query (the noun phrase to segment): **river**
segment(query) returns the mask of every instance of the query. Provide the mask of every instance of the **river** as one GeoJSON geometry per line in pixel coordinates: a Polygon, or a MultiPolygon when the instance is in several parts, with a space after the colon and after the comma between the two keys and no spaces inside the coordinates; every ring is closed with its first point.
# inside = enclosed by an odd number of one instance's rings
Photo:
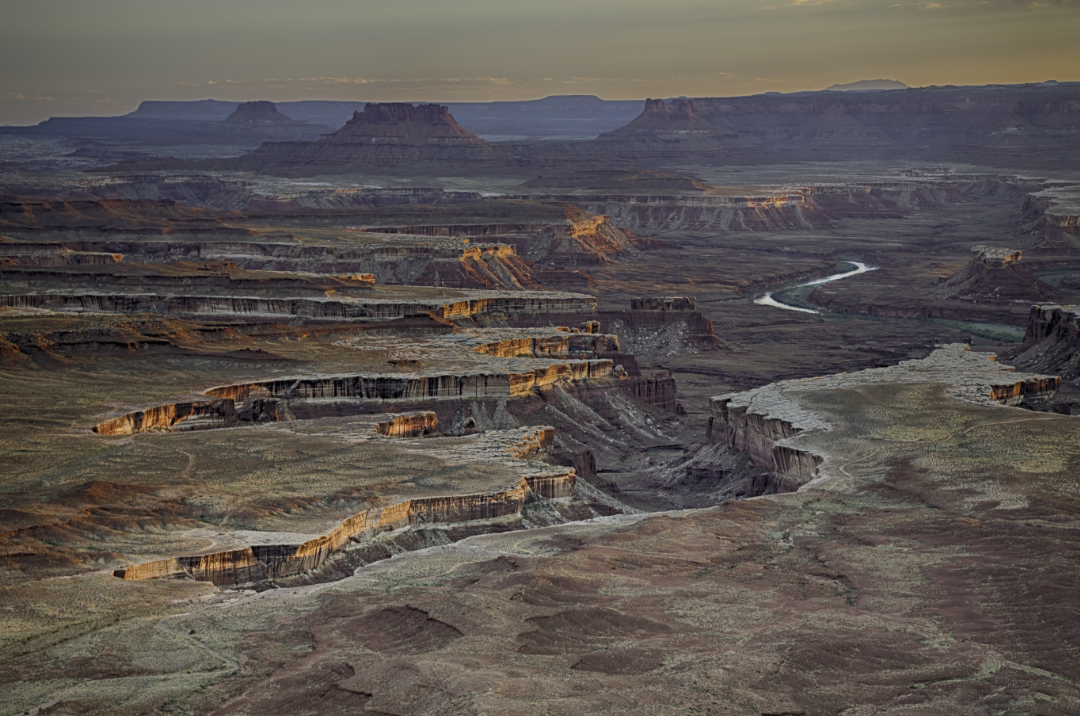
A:
{"type": "MultiPolygon", "coordinates": [[[[857,267],[852,270],[800,283],[781,290],[788,290],[801,287],[826,283],[838,280],[877,269],[877,267],[871,267],[859,262],[850,261],[849,263],[857,267]]],[[[772,291],[754,299],[755,304],[771,306],[790,310],[817,314],[821,311],[794,306],[777,301],[772,296],[772,291]]]]}

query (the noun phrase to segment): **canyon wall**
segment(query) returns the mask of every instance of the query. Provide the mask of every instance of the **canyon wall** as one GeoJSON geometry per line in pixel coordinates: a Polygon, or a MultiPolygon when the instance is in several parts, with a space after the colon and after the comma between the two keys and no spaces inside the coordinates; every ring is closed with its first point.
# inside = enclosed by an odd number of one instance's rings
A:
{"type": "Polygon", "coordinates": [[[206,391],[207,396],[240,400],[253,396],[298,399],[353,398],[381,400],[414,400],[438,398],[468,399],[490,397],[509,397],[525,395],[535,388],[558,382],[592,380],[611,377],[613,366],[611,360],[576,360],[518,373],[477,373],[457,375],[363,375],[289,378],[217,387],[206,391]]]}
{"type": "Polygon", "coordinates": [[[63,294],[25,294],[0,296],[0,305],[16,308],[44,308],[53,310],[89,313],[149,313],[212,316],[217,315],[237,315],[260,318],[302,317],[316,319],[393,319],[429,312],[440,319],[468,318],[476,315],[494,313],[542,313],[579,311],[586,312],[595,310],[596,298],[579,294],[523,292],[500,294],[486,292],[479,297],[445,301],[345,300],[306,298],[273,299],[269,298],[107,293],[63,294]]]}

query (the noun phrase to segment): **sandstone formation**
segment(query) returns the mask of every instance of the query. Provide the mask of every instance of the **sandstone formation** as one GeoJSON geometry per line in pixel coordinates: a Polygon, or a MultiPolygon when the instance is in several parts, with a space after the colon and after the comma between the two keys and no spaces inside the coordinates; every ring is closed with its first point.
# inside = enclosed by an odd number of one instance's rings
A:
{"type": "Polygon", "coordinates": [[[972,259],[963,270],[931,289],[934,294],[942,297],[978,301],[1010,301],[1027,303],[1059,299],[1062,295],[1059,290],[1040,280],[1020,265],[1022,252],[1018,250],[983,246],[972,247],[972,259]]]}
{"type": "Polygon", "coordinates": [[[384,320],[429,313],[438,318],[455,319],[490,313],[564,313],[570,311],[588,311],[595,305],[592,298],[579,294],[472,292],[472,297],[447,302],[418,300],[346,299],[339,300],[306,298],[278,299],[255,297],[224,297],[189,295],[122,294],[45,294],[0,296],[0,305],[16,308],[44,308],[59,311],[106,313],[165,313],[177,315],[225,316],[234,315],[258,318],[302,317],[311,319],[346,320],[384,320]]]}
{"type": "Polygon", "coordinates": [[[353,398],[373,400],[428,400],[442,398],[462,399],[468,398],[513,397],[527,394],[536,388],[564,381],[578,381],[609,377],[613,367],[610,360],[576,361],[561,364],[556,364],[524,373],[452,375],[417,375],[331,376],[320,378],[293,378],[264,382],[217,387],[206,391],[209,396],[217,398],[246,399],[253,396],[268,396],[295,399],[353,398]]]}
{"type": "MultiPolygon", "coordinates": [[[[198,430],[304,418],[382,412],[387,404],[524,398],[538,390],[571,383],[602,383],[613,377],[613,356],[620,357],[618,336],[557,330],[504,330],[480,329],[457,334],[413,339],[429,361],[436,361],[443,369],[425,369],[418,360],[390,361],[399,372],[356,375],[299,376],[211,388],[204,393],[214,400],[171,404],[135,411],[100,423],[92,429],[100,435],[115,436],[174,430],[198,430]]],[[[376,425],[378,434],[400,436],[420,435],[432,432],[439,423],[435,412],[422,412],[376,425]]],[[[634,380],[619,385],[619,390],[644,403],[674,410],[673,385],[657,389],[650,380],[634,380]]],[[[372,347],[373,339],[366,337],[354,342],[357,347],[372,347]]]]}
{"type": "Polygon", "coordinates": [[[1051,411],[1074,415],[1080,414],[1080,306],[1036,305],[1031,307],[1027,328],[1021,344],[1002,354],[1002,360],[1023,370],[1037,370],[1057,373],[1063,378],[1063,384],[1050,407],[1051,411]]]}
{"type": "Polygon", "coordinates": [[[202,402],[171,404],[134,412],[101,423],[93,427],[94,432],[106,436],[122,436],[145,432],[167,431],[173,429],[182,422],[182,428],[188,430],[226,427],[246,423],[274,421],[288,419],[289,415],[286,407],[277,400],[256,398],[242,401],[241,405],[230,399],[202,402]]]}

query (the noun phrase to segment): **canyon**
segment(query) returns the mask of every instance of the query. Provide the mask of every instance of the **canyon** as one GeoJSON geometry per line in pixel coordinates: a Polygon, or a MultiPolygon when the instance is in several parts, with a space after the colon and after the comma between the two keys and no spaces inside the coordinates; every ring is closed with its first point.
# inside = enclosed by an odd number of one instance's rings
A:
{"type": "Polygon", "coordinates": [[[1068,606],[1077,586],[1075,519],[1080,497],[1080,277],[1076,83],[1017,86],[901,88],[619,102],[579,96],[510,103],[146,102],[126,117],[52,120],[32,129],[0,128],[0,141],[26,141],[39,155],[0,165],[0,612],[1,713],[492,714],[1071,714],[1080,709],[1080,630],[1068,606]],[[62,154],[97,133],[77,158],[62,154]]]}

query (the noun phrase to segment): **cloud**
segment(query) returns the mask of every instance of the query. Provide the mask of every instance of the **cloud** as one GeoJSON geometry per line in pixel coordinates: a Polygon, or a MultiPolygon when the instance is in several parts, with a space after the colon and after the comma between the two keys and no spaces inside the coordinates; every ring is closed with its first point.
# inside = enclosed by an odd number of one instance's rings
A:
{"type": "Polygon", "coordinates": [[[522,91],[542,85],[557,85],[570,86],[622,82],[624,78],[581,76],[559,77],[544,77],[518,80],[497,76],[438,77],[406,78],[374,78],[358,76],[313,76],[306,77],[242,80],[212,80],[205,82],[181,81],[176,86],[189,88],[227,85],[230,90],[255,91],[274,89],[309,92],[342,90],[351,86],[362,86],[375,90],[419,92],[440,91],[456,94],[488,88],[522,91]]]}
{"type": "Polygon", "coordinates": [[[932,10],[951,10],[961,12],[1036,11],[1051,9],[1068,9],[1073,8],[1080,9],[1080,0],[958,0],[951,2],[925,2],[895,3],[888,6],[892,9],[900,9],[913,11],[932,10]]]}
{"type": "Polygon", "coordinates": [[[801,8],[820,7],[830,5],[851,5],[851,2],[842,2],[839,0],[788,0],[782,4],[765,6],[757,8],[761,10],[777,10],[795,8],[801,8]]]}

